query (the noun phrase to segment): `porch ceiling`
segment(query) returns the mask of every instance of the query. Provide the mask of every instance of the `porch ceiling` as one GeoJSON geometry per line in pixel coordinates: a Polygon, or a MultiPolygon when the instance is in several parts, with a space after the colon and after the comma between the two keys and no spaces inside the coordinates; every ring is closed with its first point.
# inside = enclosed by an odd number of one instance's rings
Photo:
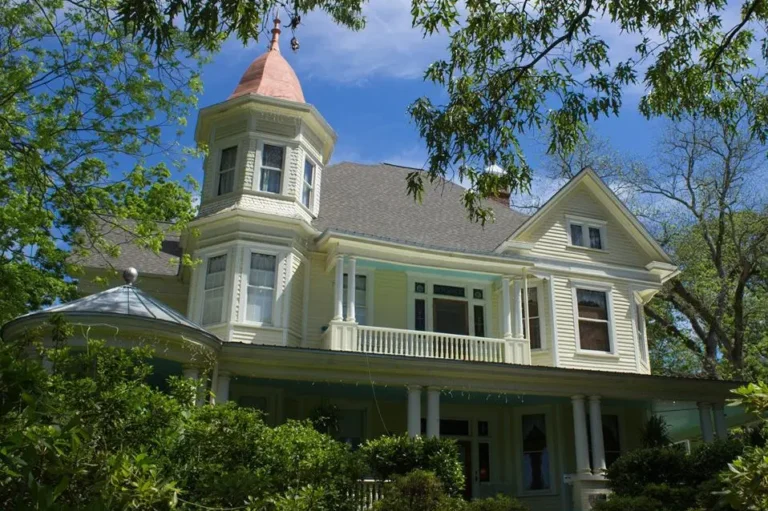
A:
{"type": "Polygon", "coordinates": [[[351,352],[255,345],[235,345],[227,344],[220,354],[220,368],[237,375],[279,379],[363,385],[390,386],[418,385],[489,394],[568,397],[579,394],[602,396],[607,399],[632,400],[654,400],[659,399],[720,402],[730,397],[730,390],[739,386],[739,382],[732,382],[652,376],[636,374],[477,362],[369,354],[351,352]]]}

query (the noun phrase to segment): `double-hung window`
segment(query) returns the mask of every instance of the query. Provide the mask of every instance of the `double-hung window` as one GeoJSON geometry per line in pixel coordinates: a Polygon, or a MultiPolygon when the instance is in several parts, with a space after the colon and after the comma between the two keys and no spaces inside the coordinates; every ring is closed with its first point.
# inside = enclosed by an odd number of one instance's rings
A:
{"type": "Polygon", "coordinates": [[[605,222],[595,220],[591,221],[586,219],[568,217],[568,231],[570,244],[573,246],[601,250],[605,250],[605,222]]]}
{"type": "Polygon", "coordinates": [[[207,325],[221,323],[225,296],[226,269],[227,255],[220,255],[208,259],[207,262],[204,286],[204,296],[203,305],[202,324],[207,325]]]}
{"type": "Polygon", "coordinates": [[[251,253],[248,283],[246,317],[248,321],[268,324],[272,323],[276,268],[277,262],[276,256],[256,253],[251,253]]]}
{"type": "MultiPolygon", "coordinates": [[[[526,334],[530,328],[530,349],[542,349],[541,337],[540,316],[538,298],[538,287],[528,287],[528,324],[523,326],[526,334]]],[[[525,298],[521,297],[521,301],[525,298]]]]}
{"type": "MultiPolygon", "coordinates": [[[[606,466],[608,469],[622,454],[619,421],[618,415],[610,414],[604,414],[601,416],[603,439],[604,451],[606,466]]],[[[592,436],[591,429],[587,427],[588,439],[588,443],[590,447],[589,453],[591,466],[595,466],[594,454],[592,450],[592,436]]],[[[590,423],[590,416],[587,414],[587,423],[590,423]]]]}
{"type": "Polygon", "coordinates": [[[523,467],[522,482],[524,491],[536,491],[547,490],[551,488],[550,473],[550,461],[548,444],[546,418],[545,414],[521,415],[523,467]]]}
{"type": "MultiPolygon", "coordinates": [[[[358,324],[367,325],[367,276],[357,274],[355,280],[355,319],[358,324]]],[[[348,274],[344,273],[343,294],[343,311],[344,317],[347,317],[347,309],[348,279],[348,274]]]]}
{"type": "Polygon", "coordinates": [[[313,193],[315,170],[315,165],[309,160],[305,158],[303,179],[302,196],[302,202],[306,207],[311,209],[311,202],[313,193]]]}
{"type": "Polygon", "coordinates": [[[648,356],[647,347],[644,306],[640,300],[635,303],[635,316],[637,340],[642,361],[647,363],[648,356]]]}
{"type": "Polygon", "coordinates": [[[284,147],[266,144],[264,144],[262,150],[261,174],[260,179],[260,190],[265,192],[276,193],[280,193],[281,189],[284,159],[284,147]]]}
{"type": "Polygon", "coordinates": [[[609,302],[608,291],[590,289],[576,288],[575,292],[577,301],[578,327],[580,349],[585,350],[611,352],[611,344],[609,302]]]}
{"type": "Polygon", "coordinates": [[[237,156],[237,146],[233,146],[222,150],[220,154],[219,168],[217,178],[218,182],[217,187],[217,195],[221,195],[230,193],[234,190],[235,172],[237,156]]]}

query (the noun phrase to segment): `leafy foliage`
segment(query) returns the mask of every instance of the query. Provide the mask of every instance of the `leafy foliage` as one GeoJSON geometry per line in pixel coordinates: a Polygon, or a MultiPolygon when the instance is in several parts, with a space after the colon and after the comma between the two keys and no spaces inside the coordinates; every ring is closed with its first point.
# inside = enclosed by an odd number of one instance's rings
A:
{"type": "Polygon", "coordinates": [[[175,47],[156,54],[146,41],[129,38],[115,20],[116,0],[47,0],[20,2],[4,0],[0,6],[0,201],[0,323],[33,309],[73,296],[77,262],[91,254],[116,255],[120,250],[113,237],[158,251],[168,226],[164,222],[176,222],[175,230],[183,230],[194,215],[191,198],[196,186],[193,182],[181,183],[172,178],[172,167],[184,164],[184,152],[176,143],[177,134],[202,87],[198,71],[203,58],[187,51],[186,39],[174,29],[168,33],[175,47]]]}
{"type": "Polygon", "coordinates": [[[447,496],[444,490],[441,480],[432,472],[421,470],[414,470],[405,475],[398,475],[388,487],[383,497],[374,507],[374,511],[459,511],[464,503],[460,499],[447,496]]]}
{"type": "Polygon", "coordinates": [[[173,377],[168,394],[149,385],[151,351],[141,348],[121,351],[92,340],[85,351],[75,352],[65,348],[38,351],[53,361],[53,374],[45,373],[36,357],[30,357],[30,343],[0,344],[0,508],[7,509],[197,509],[201,506],[268,510],[336,510],[355,509],[349,493],[360,473],[359,463],[346,446],[316,431],[308,422],[290,422],[272,429],[265,425],[259,412],[230,405],[193,407],[195,389],[191,381],[173,377]]]}
{"type": "Polygon", "coordinates": [[[528,511],[528,508],[518,501],[502,494],[497,496],[484,499],[477,499],[469,502],[465,509],[468,511],[528,511]]]}
{"type": "Polygon", "coordinates": [[[768,411],[768,384],[762,383],[748,385],[734,391],[740,398],[733,402],[737,405],[744,405],[748,412],[753,413],[761,425],[763,433],[760,444],[748,446],[743,453],[729,465],[729,469],[721,474],[721,481],[726,490],[726,498],[734,509],[748,511],[768,509],[768,449],[764,440],[768,437],[768,421],[765,416],[768,411]]]}
{"type": "Polygon", "coordinates": [[[646,448],[666,447],[672,443],[669,433],[669,427],[663,417],[655,415],[650,417],[642,427],[640,433],[642,446],[646,448]]]}
{"type": "Polygon", "coordinates": [[[419,437],[411,438],[406,435],[392,435],[381,437],[367,441],[360,447],[360,453],[366,465],[377,480],[389,480],[398,475],[405,475],[415,470],[421,470],[433,473],[441,482],[446,493],[451,496],[459,496],[463,490],[465,482],[463,468],[458,458],[458,451],[455,443],[452,439],[423,438],[419,437]]]}

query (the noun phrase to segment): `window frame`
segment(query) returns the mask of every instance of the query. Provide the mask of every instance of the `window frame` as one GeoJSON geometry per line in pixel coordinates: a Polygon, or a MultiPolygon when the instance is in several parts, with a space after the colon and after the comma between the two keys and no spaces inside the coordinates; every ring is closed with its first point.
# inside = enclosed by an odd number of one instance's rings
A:
{"type": "Polygon", "coordinates": [[[608,248],[607,237],[607,222],[603,220],[570,215],[566,215],[566,230],[568,242],[568,247],[575,249],[602,252],[607,252],[608,248]],[[590,246],[589,228],[594,228],[599,229],[600,233],[601,248],[594,248],[590,246]],[[572,226],[580,226],[582,234],[582,239],[587,245],[580,245],[574,244],[572,234],[572,226]]]}
{"type": "Polygon", "coordinates": [[[281,248],[269,245],[252,243],[242,247],[242,259],[239,270],[242,277],[240,284],[240,310],[237,322],[248,326],[268,328],[277,328],[282,329],[284,324],[284,314],[279,299],[285,290],[281,289],[280,275],[285,271],[284,267],[286,263],[288,252],[281,248]],[[275,284],[273,289],[272,306],[272,319],[271,323],[266,323],[249,320],[247,316],[247,304],[251,255],[255,253],[263,255],[276,256],[275,277],[275,284]]]}
{"type": "Polygon", "coordinates": [[[513,412],[513,423],[512,428],[514,452],[515,474],[518,496],[545,496],[559,494],[560,482],[557,477],[558,451],[558,445],[555,428],[555,415],[552,405],[540,405],[538,406],[530,406],[514,407],[513,412]],[[526,415],[545,415],[547,445],[550,461],[549,466],[550,488],[537,490],[528,490],[524,489],[523,466],[524,461],[522,419],[526,415]]]}
{"type": "Polygon", "coordinates": [[[302,167],[301,182],[301,186],[299,192],[299,202],[311,212],[314,212],[315,194],[315,185],[317,181],[317,173],[318,165],[316,161],[307,154],[305,152],[304,157],[304,167],[302,167]],[[312,182],[308,185],[305,178],[305,167],[308,162],[312,167],[312,182]],[[309,186],[310,193],[307,204],[304,204],[304,190],[306,186],[309,186]]]}
{"type": "Polygon", "coordinates": [[[433,301],[435,297],[442,297],[446,299],[467,302],[470,337],[476,337],[475,328],[475,316],[474,309],[477,304],[483,307],[485,334],[484,338],[496,338],[497,334],[494,330],[494,326],[491,322],[491,309],[493,305],[491,283],[473,279],[451,278],[446,279],[437,278],[433,275],[416,272],[407,272],[407,329],[415,331],[415,304],[417,299],[425,299],[425,332],[434,332],[433,301]],[[465,289],[465,297],[455,297],[446,295],[434,294],[434,285],[443,285],[455,287],[461,287],[465,289]],[[424,293],[415,293],[415,284],[417,283],[424,283],[426,287],[424,293]],[[481,289],[483,293],[483,299],[474,298],[474,289],[481,289]]]}
{"type": "Polygon", "coordinates": [[[231,318],[227,318],[226,314],[229,308],[230,293],[227,293],[227,285],[231,283],[232,261],[232,255],[228,249],[220,249],[209,253],[205,253],[202,258],[201,270],[198,285],[198,290],[199,304],[196,308],[196,314],[200,325],[209,328],[228,323],[231,318]],[[208,263],[210,259],[221,256],[227,256],[224,274],[224,292],[220,314],[220,321],[215,323],[204,324],[203,319],[205,311],[205,305],[206,301],[205,296],[206,292],[205,285],[207,274],[208,263]]]}
{"type": "Polygon", "coordinates": [[[247,257],[244,263],[243,284],[245,288],[245,306],[243,310],[244,315],[243,322],[251,325],[266,326],[275,326],[275,321],[277,302],[277,297],[278,279],[280,267],[280,254],[271,253],[258,249],[249,249],[247,253],[247,257]],[[272,302],[271,317],[269,322],[263,321],[256,321],[248,318],[248,298],[251,287],[258,289],[270,289],[266,287],[252,285],[250,282],[251,261],[254,255],[269,256],[275,258],[274,277],[272,288],[272,302]]]}
{"type": "Polygon", "coordinates": [[[603,357],[618,358],[617,352],[615,332],[615,325],[616,317],[614,312],[613,299],[612,295],[614,288],[613,284],[598,282],[570,279],[571,288],[574,326],[574,334],[576,345],[576,355],[583,355],[603,357]],[[578,290],[582,290],[604,292],[606,296],[606,312],[607,316],[609,351],[595,350],[585,349],[581,347],[581,343],[579,323],[580,320],[578,308],[578,290]]]}
{"type": "Polygon", "coordinates": [[[275,140],[265,139],[260,139],[258,143],[257,158],[258,172],[254,184],[256,191],[267,194],[278,195],[284,195],[286,184],[286,169],[288,157],[288,146],[284,143],[275,140]],[[280,170],[280,181],[279,190],[276,192],[262,189],[262,177],[264,168],[271,170],[279,170],[274,167],[268,167],[263,164],[264,152],[265,145],[283,148],[283,156],[282,167],[280,170]]]}
{"type": "MultiPolygon", "coordinates": [[[[540,348],[531,348],[531,352],[540,352],[548,350],[549,346],[547,340],[547,331],[549,318],[547,316],[548,311],[542,308],[549,305],[543,301],[544,285],[543,279],[531,279],[528,279],[528,288],[530,296],[530,289],[536,289],[538,305],[538,315],[540,338],[540,348]]],[[[521,307],[523,307],[521,311],[522,323],[523,331],[519,334],[524,336],[526,330],[525,319],[525,312],[523,303],[524,297],[524,287],[521,280],[520,289],[521,294],[520,299],[521,307]]],[[[514,310],[513,312],[513,323],[514,321],[514,310]]],[[[503,304],[500,306],[503,308],[503,304]]]]}
{"type": "Polygon", "coordinates": [[[647,339],[647,324],[644,309],[644,302],[637,291],[630,289],[632,297],[631,304],[631,314],[633,337],[637,352],[638,362],[647,365],[649,364],[649,355],[647,339]]]}
{"type": "Polygon", "coordinates": [[[217,155],[214,169],[215,173],[214,194],[214,198],[223,197],[235,193],[236,189],[237,175],[238,166],[241,152],[239,142],[233,142],[231,143],[222,143],[217,146],[217,155]],[[232,190],[224,193],[220,193],[221,179],[222,171],[221,167],[223,152],[230,149],[235,149],[235,161],[233,167],[225,172],[232,172],[232,190]]]}

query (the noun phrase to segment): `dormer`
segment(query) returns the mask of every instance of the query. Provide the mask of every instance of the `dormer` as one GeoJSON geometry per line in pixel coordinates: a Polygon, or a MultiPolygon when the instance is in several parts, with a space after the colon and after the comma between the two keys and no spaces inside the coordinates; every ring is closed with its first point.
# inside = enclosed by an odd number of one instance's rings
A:
{"type": "Polygon", "coordinates": [[[200,216],[208,216],[223,211],[237,209],[265,215],[275,219],[284,218],[299,219],[309,223],[316,217],[320,206],[320,185],[323,168],[330,159],[336,139],[335,132],[315,108],[305,102],[301,85],[294,71],[279,50],[280,21],[276,19],[269,50],[252,62],[227,101],[200,110],[195,136],[198,144],[207,146],[208,154],[205,160],[200,216]]]}

